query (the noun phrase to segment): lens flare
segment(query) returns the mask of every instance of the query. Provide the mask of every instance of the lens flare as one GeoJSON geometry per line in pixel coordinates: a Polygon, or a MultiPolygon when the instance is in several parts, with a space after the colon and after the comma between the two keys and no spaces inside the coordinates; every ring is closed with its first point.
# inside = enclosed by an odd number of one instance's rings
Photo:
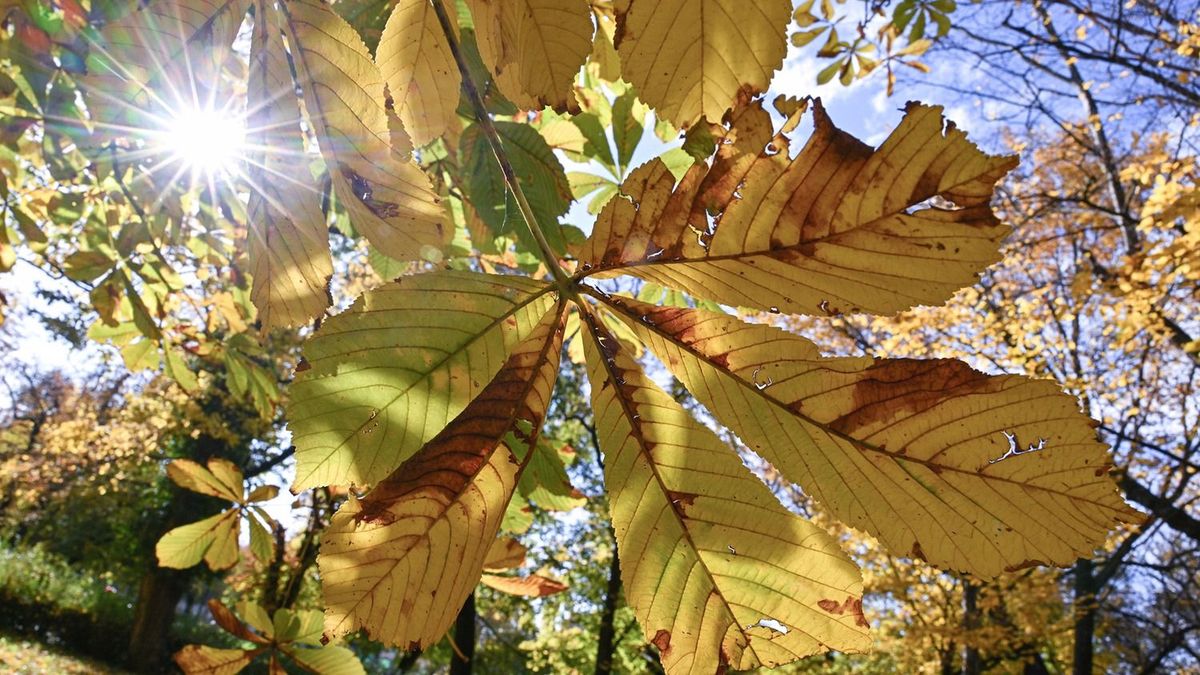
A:
{"type": "Polygon", "coordinates": [[[242,118],[225,110],[199,107],[179,110],[171,116],[156,142],[170,162],[177,162],[185,169],[208,180],[220,177],[231,177],[240,173],[245,159],[245,124],[242,118]]]}

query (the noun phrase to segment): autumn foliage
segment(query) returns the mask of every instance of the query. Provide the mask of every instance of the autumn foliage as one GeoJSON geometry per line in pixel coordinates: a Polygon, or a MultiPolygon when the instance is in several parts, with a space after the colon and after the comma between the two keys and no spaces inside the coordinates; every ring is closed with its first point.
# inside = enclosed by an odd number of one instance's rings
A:
{"type": "MultiPolygon", "coordinates": [[[[197,399],[205,427],[176,435],[187,451],[161,457],[172,483],[223,507],[165,530],[154,550],[162,568],[263,569],[264,582],[235,605],[209,601],[213,619],[241,648],[189,645],[173,657],[183,671],[234,673],[256,660],[323,673],[363,672],[355,652],[339,642],[360,632],[400,654],[436,649],[483,586],[520,598],[548,598],[569,589],[559,578],[525,567],[532,510],[605,509],[615,544],[612,583],[667,674],[779,667],[817,654],[871,652],[870,591],[891,595],[897,621],[913,615],[906,593],[970,604],[969,639],[978,641],[982,602],[1013,631],[1015,606],[995,600],[1000,583],[1050,597],[1054,586],[1040,566],[1071,566],[1147,523],[1118,490],[1156,468],[1116,458],[1096,428],[1129,427],[1102,415],[1089,388],[1089,369],[1045,370],[1046,330],[1075,321],[1076,332],[1048,343],[1078,346],[1085,312],[1132,349],[1149,329],[1195,359],[1197,348],[1158,291],[1196,284],[1195,163],[1167,158],[1167,137],[1151,137],[1119,178],[1160,179],[1125,225],[1098,236],[1137,245],[1120,258],[1074,252],[1075,279],[1025,287],[1072,218],[1012,189],[1051,195],[1086,184],[1087,158],[985,153],[939,106],[909,101],[897,126],[872,146],[843,131],[819,98],[766,94],[789,48],[825,38],[823,80],[848,84],[880,67],[912,65],[948,30],[953,4],[901,2],[878,36],[887,57],[873,57],[868,38],[842,43],[833,3],[617,0],[404,0],[364,9],[317,0],[161,0],[114,9],[94,26],[63,8],[68,35],[86,47],[72,78],[83,106],[77,126],[47,127],[46,138],[68,135],[84,163],[74,171],[6,170],[6,211],[30,251],[88,293],[92,340],[116,347],[128,369],[164,372],[180,409],[197,399]],[[209,174],[160,149],[156,128],[190,105],[211,109],[244,98],[246,135],[236,170],[209,174]],[[567,476],[575,451],[561,435],[568,405],[594,439],[602,491],[586,501],[567,476]],[[267,510],[286,462],[290,490],[309,513],[305,538],[292,544],[267,510]],[[290,436],[279,456],[249,462],[249,437],[278,435],[284,424],[290,436]],[[648,159],[636,153],[648,117],[670,149],[648,159]],[[316,564],[322,612],[297,606],[306,573],[316,564]],[[591,228],[559,222],[575,200],[587,197],[591,228]],[[1005,313],[1054,286],[1053,298],[1018,318],[1005,313]],[[219,411],[237,408],[246,424],[222,430],[219,411]]],[[[22,57],[32,73],[52,52],[29,42],[22,57]]],[[[127,431],[133,453],[156,440],[127,431]]],[[[70,462],[101,463],[94,446],[70,462]]],[[[912,638],[942,649],[936,630],[912,638]]],[[[26,454],[6,466],[35,466],[26,454]]]]}

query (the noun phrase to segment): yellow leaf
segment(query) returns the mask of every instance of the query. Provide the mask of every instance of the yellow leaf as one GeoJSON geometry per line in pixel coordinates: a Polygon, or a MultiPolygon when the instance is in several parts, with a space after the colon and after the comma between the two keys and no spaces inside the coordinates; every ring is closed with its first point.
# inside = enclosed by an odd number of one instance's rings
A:
{"type": "Polygon", "coordinates": [[[758,0],[750,4],[739,0],[626,0],[617,4],[616,41],[624,78],[635,86],[641,99],[678,127],[689,127],[703,116],[710,122],[718,123],[740,94],[760,92],[767,90],[773,74],[782,64],[787,48],[786,30],[792,13],[791,3],[786,0],[758,0]]]}
{"type": "Polygon", "coordinates": [[[187,675],[233,675],[239,672],[252,662],[257,655],[262,652],[263,648],[253,650],[231,649],[222,649],[199,645],[187,645],[173,656],[176,665],[187,675]]]}
{"type": "Polygon", "coordinates": [[[247,503],[269,501],[275,498],[278,494],[279,488],[273,485],[264,485],[256,488],[248,494],[246,496],[244,501],[247,503]]]}
{"type": "Polygon", "coordinates": [[[593,29],[591,13],[586,0],[468,0],[480,53],[484,62],[495,76],[497,85],[510,100],[521,108],[537,110],[548,106],[561,112],[578,109],[571,86],[593,47],[593,29]]]}
{"type": "Polygon", "coordinates": [[[360,500],[352,499],[340,508],[322,537],[319,563],[326,605],[326,635],[339,636],[363,626],[376,640],[406,648],[424,648],[436,642],[451,625],[463,603],[478,582],[505,511],[529,458],[552,394],[561,343],[562,306],[546,314],[526,339],[514,348],[503,368],[477,398],[417,455],[360,500]]]}
{"type": "Polygon", "coordinates": [[[290,648],[281,650],[308,671],[320,675],[362,675],[366,672],[354,652],[348,648],[339,646],[326,646],[319,648],[290,648]]]}
{"type": "Polygon", "coordinates": [[[156,544],[156,555],[159,566],[178,569],[191,567],[204,560],[212,570],[225,569],[235,564],[238,558],[238,509],[231,509],[200,521],[171,529],[156,544]]]}
{"type": "MultiPolygon", "coordinates": [[[[461,76],[430,0],[399,0],[389,17],[376,52],[376,60],[394,103],[394,107],[415,145],[422,146],[445,134],[454,119],[460,96],[461,76]]],[[[446,1],[445,6],[454,19],[454,3],[446,1]]]]}
{"type": "Polygon", "coordinates": [[[284,30],[307,111],[337,197],[349,213],[352,224],[384,254],[396,259],[409,259],[428,254],[448,242],[452,229],[442,222],[444,217],[427,178],[412,162],[399,160],[409,152],[409,147],[393,147],[393,140],[399,137],[389,123],[384,103],[384,82],[357,33],[322,0],[290,0],[276,5],[282,13],[284,30]]]}
{"type": "Polygon", "coordinates": [[[667,672],[713,672],[715,664],[734,670],[775,666],[824,651],[863,652],[870,646],[861,607],[862,583],[857,569],[827,532],[784,509],[766,487],[744,467],[738,455],[657,386],[639,368],[616,339],[593,318],[585,317],[590,336],[585,343],[596,428],[605,458],[604,469],[626,596],[647,638],[658,647],[667,672]]]}
{"type": "Polygon", "coordinates": [[[241,514],[245,513],[250,522],[251,548],[260,560],[269,560],[273,556],[274,541],[269,532],[274,523],[260,507],[246,507],[250,503],[272,499],[278,492],[278,487],[269,485],[260,486],[246,495],[242,471],[235,464],[222,458],[211,458],[206,467],[187,459],[174,460],[167,468],[168,475],[177,485],[195,492],[234,502],[237,506],[206,519],[170,530],[159,541],[156,547],[156,555],[161,566],[175,568],[191,567],[204,559],[212,569],[225,569],[236,563],[239,557],[238,532],[241,514]]]}
{"type": "Polygon", "coordinates": [[[320,611],[296,611],[284,608],[276,611],[272,620],[258,604],[244,602],[239,604],[239,611],[259,633],[252,632],[247,625],[217,599],[211,599],[208,604],[215,622],[224,630],[239,639],[254,643],[261,646],[248,650],[218,649],[190,644],[174,656],[176,662],[186,674],[232,675],[251,663],[257,656],[269,653],[268,673],[287,675],[279,659],[281,654],[291,658],[307,672],[323,675],[363,675],[364,670],[353,651],[341,646],[323,646],[321,633],[322,617],[320,611]]]}
{"type": "Polygon", "coordinates": [[[614,82],[621,78],[620,60],[614,45],[615,25],[615,20],[610,7],[607,12],[597,5],[592,4],[592,13],[597,28],[594,35],[592,50],[588,60],[589,64],[593,64],[596,69],[596,75],[601,79],[614,82]]]}
{"type": "Polygon", "coordinates": [[[167,467],[167,475],[176,484],[191,491],[235,502],[242,502],[244,486],[242,472],[233,463],[221,458],[213,458],[208,461],[207,468],[192,460],[180,459],[172,461],[167,467]]]}
{"type": "Polygon", "coordinates": [[[509,537],[500,537],[494,540],[485,558],[483,569],[487,571],[502,571],[519,567],[524,563],[526,556],[526,548],[516,539],[509,537]]]}
{"type": "Polygon", "coordinates": [[[1010,230],[993,216],[989,204],[995,182],[1016,165],[1016,157],[988,157],[942,117],[940,108],[910,103],[902,123],[876,151],[834,127],[818,101],[814,106],[815,132],[797,158],[789,160],[788,139],[781,134],[771,137],[767,115],[757,103],[742,113],[735,122],[736,142],[720,146],[711,168],[698,162],[679,183],[658,160],[638,168],[621,187],[628,199],[612,199],[601,213],[589,239],[575,253],[582,263],[580,276],[630,274],[724,304],[795,313],[892,312],[920,304],[941,304],[960,288],[972,284],[983,268],[999,259],[999,242],[1010,230]],[[930,203],[935,198],[954,204],[930,203]]]}
{"type": "Polygon", "coordinates": [[[535,574],[523,577],[502,576],[490,574],[483,574],[480,581],[484,585],[510,595],[526,597],[542,597],[562,592],[569,588],[566,584],[541,575],[535,574]]]}
{"type": "Polygon", "coordinates": [[[248,124],[253,152],[247,177],[251,187],[248,205],[248,252],[253,285],[251,296],[264,328],[302,325],[322,315],[331,302],[328,287],[333,272],[325,218],[320,206],[320,196],[309,179],[308,161],[302,141],[300,112],[276,16],[268,0],[257,0],[255,21],[248,78],[248,124]]]}
{"type": "Polygon", "coordinates": [[[1016,376],[987,376],[953,360],[822,358],[815,344],[774,327],[746,324],[725,314],[653,306],[623,299],[617,312],[700,402],[750,447],[846,523],[875,535],[895,554],[919,558],[941,567],[989,577],[1036,564],[1068,564],[1100,545],[1115,522],[1138,522],[1141,517],[1123,502],[1108,471],[1111,459],[1075,400],[1052,382],[1016,376]]]}
{"type": "Polygon", "coordinates": [[[550,287],[541,281],[515,276],[496,276],[447,271],[401,278],[364,294],[349,310],[325,322],[303,349],[309,369],[301,372],[292,386],[288,417],[296,447],[297,469],[294,491],[325,485],[368,485],[383,479],[436,435],[475,398],[494,377],[515,346],[529,335],[557,300],[550,287]]]}

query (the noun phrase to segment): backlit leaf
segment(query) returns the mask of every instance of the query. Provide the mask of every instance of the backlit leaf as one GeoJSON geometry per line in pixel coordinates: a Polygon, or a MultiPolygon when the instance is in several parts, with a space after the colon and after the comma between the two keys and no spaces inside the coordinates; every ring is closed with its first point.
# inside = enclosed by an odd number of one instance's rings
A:
{"type": "Polygon", "coordinates": [[[1068,564],[1103,544],[1106,534],[1117,522],[1137,522],[1140,517],[1123,502],[1108,471],[1110,458],[1074,398],[1061,392],[1057,383],[1017,376],[988,376],[954,360],[822,358],[815,344],[774,327],[746,324],[728,315],[689,309],[661,308],[622,299],[617,312],[700,402],[749,446],[846,523],[875,535],[893,552],[984,577],[1037,564],[1068,564]]]}
{"type": "Polygon", "coordinates": [[[613,135],[618,154],[618,160],[621,167],[627,167],[642,137],[644,130],[644,122],[647,109],[638,99],[631,89],[618,97],[613,103],[612,113],[613,121],[613,135]]]}
{"type": "Polygon", "coordinates": [[[352,499],[339,510],[323,536],[319,561],[327,610],[326,633],[335,636],[363,627],[377,640],[407,648],[425,648],[440,639],[479,580],[504,513],[529,458],[550,399],[557,370],[561,339],[561,307],[547,314],[515,349],[495,378],[460,415],[412,459],[360,500],[352,499]]]}
{"type": "Polygon", "coordinates": [[[520,108],[538,110],[548,106],[561,112],[577,108],[571,85],[592,49],[593,24],[588,4],[583,0],[468,0],[480,53],[485,63],[494,75],[501,91],[520,108]]]}
{"type": "Polygon", "coordinates": [[[575,450],[568,445],[557,446],[543,439],[537,444],[527,470],[523,475],[519,486],[520,492],[542,509],[564,511],[574,509],[586,503],[586,497],[571,485],[565,466],[568,457],[573,459],[575,450]]]}
{"type": "Polygon", "coordinates": [[[84,88],[88,96],[88,108],[93,117],[107,124],[97,127],[102,136],[108,128],[118,131],[145,126],[149,121],[146,112],[163,117],[183,107],[200,104],[204,99],[202,92],[215,81],[252,0],[175,0],[170,2],[131,3],[133,9],[127,16],[104,27],[97,47],[89,52],[84,88]]]}
{"type": "Polygon", "coordinates": [[[479,581],[484,585],[507,594],[525,597],[542,597],[562,592],[568,589],[567,585],[544,576],[536,574],[522,577],[487,574],[483,574],[479,581]]]}
{"type": "Polygon", "coordinates": [[[491,572],[508,570],[519,567],[524,563],[526,556],[526,548],[516,539],[509,537],[500,537],[494,540],[485,557],[483,569],[491,572]]]}
{"type": "Polygon", "coordinates": [[[186,675],[232,675],[240,671],[261,655],[270,654],[266,670],[271,673],[286,673],[279,658],[282,654],[306,671],[318,675],[362,675],[365,671],[354,652],[344,647],[324,644],[322,640],[322,615],[319,611],[282,608],[275,611],[274,618],[269,618],[261,606],[247,602],[239,603],[239,611],[256,632],[218,600],[212,599],[208,604],[215,622],[224,630],[240,640],[248,641],[260,646],[248,650],[218,649],[205,646],[188,645],[174,655],[174,661],[186,675]]]}
{"type": "Polygon", "coordinates": [[[653,382],[639,368],[612,334],[589,318],[586,349],[595,420],[604,457],[605,479],[627,601],[633,607],[647,640],[658,646],[665,669],[672,673],[710,673],[721,668],[743,669],[777,665],[833,649],[848,652],[864,651],[870,644],[861,610],[862,583],[858,571],[832,537],[818,527],[784,509],[766,487],[744,467],[737,455],[653,382]],[[834,614],[821,607],[829,599],[848,604],[852,611],[834,614]]]}
{"type": "Polygon", "coordinates": [[[234,675],[251,663],[256,656],[265,649],[261,648],[252,650],[232,649],[223,649],[199,645],[188,645],[174,655],[174,660],[178,668],[188,675],[234,675]]]}
{"type": "Polygon", "coordinates": [[[281,650],[309,671],[321,675],[362,675],[366,672],[354,652],[348,648],[340,646],[331,645],[318,648],[286,648],[281,650]]]}
{"type": "Polygon", "coordinates": [[[349,310],[327,321],[306,344],[304,352],[309,368],[299,374],[292,386],[288,417],[297,451],[297,475],[293,490],[332,484],[370,485],[383,479],[433,438],[472,401],[497,374],[514,347],[531,334],[556,300],[545,283],[524,277],[484,275],[449,271],[401,278],[363,294],[349,310]]]}
{"type": "MultiPolygon", "coordinates": [[[[510,122],[496,122],[495,126],[531,207],[549,242],[558,251],[566,251],[567,242],[558,218],[568,211],[571,201],[571,187],[562,165],[542,136],[529,125],[510,122]]],[[[466,186],[468,199],[494,234],[514,233],[527,241],[529,249],[537,246],[529,237],[515,199],[507,187],[482,129],[476,124],[467,128],[462,135],[460,150],[462,162],[468,169],[466,186]]]]}
{"type": "Polygon", "coordinates": [[[291,0],[277,4],[283,16],[284,34],[292,50],[291,57],[306,107],[339,202],[344,205],[356,230],[364,234],[381,252],[395,259],[412,259],[442,246],[451,235],[427,178],[410,161],[400,161],[411,149],[397,144],[384,107],[384,81],[356,32],[322,0],[291,0]]]}
{"type": "Polygon", "coordinates": [[[276,17],[267,0],[258,0],[255,14],[263,19],[255,22],[248,80],[248,128],[258,137],[251,139],[256,156],[251,159],[248,177],[252,187],[247,208],[249,217],[248,250],[254,284],[251,296],[264,328],[302,325],[323,314],[330,301],[328,286],[332,271],[325,217],[320,207],[320,195],[308,180],[308,159],[302,142],[300,113],[276,17]]]}
{"type": "Polygon", "coordinates": [[[638,168],[621,187],[626,199],[613,199],[601,214],[590,238],[577,253],[585,272],[627,273],[724,304],[792,313],[893,312],[920,304],[941,304],[957,290],[973,283],[983,268],[999,259],[998,245],[1009,229],[993,216],[989,204],[995,182],[1016,165],[1015,157],[990,157],[982,153],[935,108],[910,103],[903,121],[877,151],[835,128],[819,104],[815,104],[815,132],[796,159],[789,159],[788,140],[782,133],[771,137],[769,120],[761,107],[751,107],[736,120],[737,142],[721,146],[711,168],[698,162],[676,186],[675,177],[657,160],[638,168]]]}
{"type": "Polygon", "coordinates": [[[760,0],[748,3],[736,0],[620,0],[616,3],[617,15],[616,40],[623,77],[636,87],[640,97],[663,117],[681,127],[689,127],[703,116],[711,122],[719,122],[742,91],[765,92],[775,70],[781,66],[787,50],[786,30],[792,11],[791,3],[786,0],[760,0]]]}
{"type": "Polygon", "coordinates": [[[156,546],[156,555],[160,566],[174,568],[188,568],[204,560],[213,570],[229,568],[239,559],[238,533],[241,518],[244,514],[249,522],[251,551],[261,560],[270,560],[274,554],[274,540],[270,534],[275,522],[260,508],[248,504],[272,499],[278,492],[278,487],[263,485],[246,494],[242,471],[233,463],[221,458],[211,458],[206,467],[187,459],[174,460],[167,468],[168,477],[181,487],[202,494],[234,502],[234,506],[226,511],[197,522],[174,528],[161,537],[156,546]]]}
{"type": "MultiPolygon", "coordinates": [[[[445,134],[450,124],[455,123],[455,112],[460,98],[461,76],[430,0],[401,0],[396,3],[384,30],[376,54],[376,61],[392,98],[396,111],[415,144],[422,146],[445,134]]],[[[454,2],[447,2],[443,5],[453,14],[454,2]]]]}
{"type": "Polygon", "coordinates": [[[184,459],[174,460],[168,465],[166,470],[169,478],[178,485],[191,491],[235,502],[240,501],[243,494],[242,473],[233,463],[221,458],[209,459],[207,467],[191,460],[184,459]]]}
{"type": "Polygon", "coordinates": [[[212,570],[226,569],[238,561],[238,536],[239,514],[236,509],[231,509],[200,521],[172,529],[158,541],[155,551],[159,566],[179,569],[191,567],[204,560],[212,570]]]}

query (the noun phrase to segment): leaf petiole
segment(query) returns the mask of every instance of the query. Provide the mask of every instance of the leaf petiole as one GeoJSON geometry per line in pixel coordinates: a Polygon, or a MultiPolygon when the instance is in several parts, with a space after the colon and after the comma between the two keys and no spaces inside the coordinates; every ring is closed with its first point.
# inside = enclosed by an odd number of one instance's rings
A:
{"type": "Polygon", "coordinates": [[[462,77],[462,84],[474,109],[476,119],[482,129],[501,169],[506,185],[513,194],[523,218],[538,246],[540,256],[554,278],[556,285],[565,296],[576,298],[577,294],[572,281],[558,263],[558,258],[549,244],[521,186],[493,123],[464,58],[451,21],[441,0],[430,0],[462,77]]]}

